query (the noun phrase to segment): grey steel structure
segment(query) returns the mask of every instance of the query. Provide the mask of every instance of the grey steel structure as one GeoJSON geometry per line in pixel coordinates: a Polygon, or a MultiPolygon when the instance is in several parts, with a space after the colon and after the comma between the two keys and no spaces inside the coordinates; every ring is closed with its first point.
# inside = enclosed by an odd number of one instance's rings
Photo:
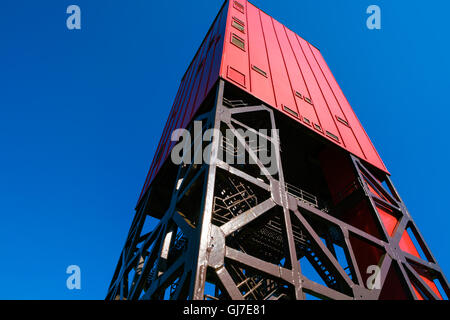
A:
{"type": "MultiPolygon", "coordinates": [[[[220,80],[195,117],[195,121],[202,121],[203,129],[232,130],[236,144],[214,135],[212,141],[198,144],[195,153],[202,152],[206,145],[211,145],[211,163],[175,165],[168,160],[159,178],[154,181],[138,208],[107,294],[107,299],[122,299],[263,300],[301,300],[310,295],[323,299],[353,300],[368,299],[441,299],[425,279],[437,279],[448,297],[449,287],[446,278],[424,241],[388,175],[380,173],[347,152],[339,151],[352,165],[356,179],[343,190],[339,204],[304,191],[301,187],[292,185],[293,176],[303,175],[312,184],[320,184],[319,177],[315,178],[314,165],[318,166],[316,157],[321,147],[338,148],[324,139],[309,134],[303,128],[226,81],[220,80]],[[356,203],[365,203],[378,227],[383,225],[376,207],[381,205],[394,213],[399,222],[394,234],[389,235],[382,226],[378,237],[344,220],[342,213],[356,203]],[[260,160],[260,151],[242,134],[242,130],[254,132],[271,147],[277,168],[277,174],[267,174],[267,165],[260,160]],[[400,249],[399,244],[406,229],[411,229],[427,258],[421,259],[400,249]],[[245,148],[246,157],[253,159],[255,164],[242,165],[226,163],[219,154],[237,156],[235,144],[245,148]],[[378,286],[368,288],[370,274],[367,269],[371,262],[379,268],[378,286]],[[303,172],[293,171],[292,159],[298,159],[301,152],[310,165],[303,172]],[[312,280],[302,271],[303,261],[307,262],[316,272],[322,284],[312,280]],[[151,216],[160,219],[153,231],[146,230],[146,224],[155,220],[151,216]],[[279,129],[267,135],[259,133],[260,128],[279,129]],[[335,248],[342,248],[345,256],[344,265],[335,248]],[[308,146],[301,150],[295,150],[299,139],[308,146]],[[384,196],[370,192],[369,183],[384,196]]],[[[193,121],[188,129],[194,131],[193,121]]]]}

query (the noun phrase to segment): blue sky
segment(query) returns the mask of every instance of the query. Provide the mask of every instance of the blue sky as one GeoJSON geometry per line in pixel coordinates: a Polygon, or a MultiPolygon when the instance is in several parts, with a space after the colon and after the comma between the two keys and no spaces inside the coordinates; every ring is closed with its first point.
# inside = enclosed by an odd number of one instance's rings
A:
{"type": "MultiPolygon", "coordinates": [[[[220,7],[223,1],[210,0],[184,1],[113,0],[93,1],[82,0],[60,1],[2,0],[0,5],[0,250],[2,257],[0,267],[1,299],[103,299],[105,295],[134,213],[134,208],[180,80],[220,7]],[[80,5],[82,13],[82,30],[70,31],[66,28],[66,8],[72,4],[80,5]],[[82,274],[82,289],[69,291],[66,287],[66,267],[73,264],[80,265],[82,274]]],[[[450,73],[447,13],[450,9],[448,1],[316,0],[253,0],[254,4],[270,14],[319,48],[391,173],[395,184],[432,251],[446,274],[450,273],[449,238],[450,215],[447,206],[450,156],[447,123],[450,113],[448,95],[450,73]],[[366,8],[372,4],[380,5],[382,12],[382,30],[371,31],[366,28],[366,8]]]]}

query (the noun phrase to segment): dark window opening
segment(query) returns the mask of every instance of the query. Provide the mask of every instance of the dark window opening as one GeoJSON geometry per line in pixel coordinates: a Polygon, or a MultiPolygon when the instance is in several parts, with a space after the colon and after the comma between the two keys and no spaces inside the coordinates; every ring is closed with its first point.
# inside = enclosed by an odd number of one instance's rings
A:
{"type": "Polygon", "coordinates": [[[332,133],[328,131],[326,131],[326,135],[331,138],[337,141],[339,141],[339,138],[337,136],[332,133]]]}
{"type": "Polygon", "coordinates": [[[234,5],[233,5],[235,9],[236,9],[242,13],[244,13],[244,5],[243,5],[237,1],[234,1],[234,5]]]}
{"type": "Polygon", "coordinates": [[[336,116],[337,120],[343,124],[349,127],[349,123],[345,120],[338,116],[336,116]]]}
{"type": "Polygon", "coordinates": [[[312,105],[313,104],[311,99],[305,96],[304,99],[306,102],[312,105]]]}
{"type": "Polygon", "coordinates": [[[245,41],[241,38],[234,34],[232,34],[231,43],[232,43],[240,49],[245,51],[245,41]]]}
{"type": "Polygon", "coordinates": [[[245,28],[244,25],[243,25],[239,23],[235,20],[232,21],[232,26],[238,30],[242,32],[245,32],[245,28]]]}
{"type": "Polygon", "coordinates": [[[283,110],[296,117],[298,117],[298,113],[295,111],[286,106],[283,105],[283,110]]]}
{"type": "Polygon", "coordinates": [[[321,132],[322,132],[322,129],[320,125],[316,124],[314,124],[315,129],[321,132]]]}
{"type": "Polygon", "coordinates": [[[253,65],[252,64],[252,69],[262,75],[267,78],[267,73],[261,69],[253,65]]]}

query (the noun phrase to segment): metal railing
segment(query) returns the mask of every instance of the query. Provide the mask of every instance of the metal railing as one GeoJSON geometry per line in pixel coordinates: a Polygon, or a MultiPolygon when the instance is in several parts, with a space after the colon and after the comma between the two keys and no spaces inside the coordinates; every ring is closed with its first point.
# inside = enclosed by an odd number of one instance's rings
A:
{"type": "Polygon", "coordinates": [[[286,183],[286,190],[289,194],[306,203],[316,208],[319,208],[319,202],[317,197],[312,194],[305,191],[299,188],[288,183],[286,183]]]}
{"type": "MultiPolygon", "coordinates": [[[[246,151],[244,146],[240,144],[234,136],[232,141],[226,136],[222,136],[221,149],[227,154],[231,155],[232,160],[237,157],[243,157],[243,160],[246,161],[246,151]]],[[[246,144],[248,144],[249,148],[258,155],[263,152],[266,154],[271,150],[268,150],[267,146],[258,146],[258,139],[254,140],[246,140],[246,144]]],[[[224,158],[227,159],[229,158],[224,158]]]]}
{"type": "Polygon", "coordinates": [[[249,105],[242,100],[232,100],[224,98],[223,99],[223,103],[228,106],[233,108],[238,107],[248,106],[249,105]]]}

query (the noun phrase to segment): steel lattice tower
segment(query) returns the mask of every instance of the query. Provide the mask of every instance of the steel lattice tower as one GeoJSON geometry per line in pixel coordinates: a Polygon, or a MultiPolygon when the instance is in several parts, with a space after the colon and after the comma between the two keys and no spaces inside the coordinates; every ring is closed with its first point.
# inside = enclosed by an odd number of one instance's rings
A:
{"type": "Polygon", "coordinates": [[[240,0],[225,2],[183,78],[136,208],[136,213],[107,294],[107,299],[242,299],[253,300],[304,299],[310,295],[325,299],[440,299],[449,294],[449,284],[390,180],[390,175],[327,66],[319,50],[247,1],[240,0]],[[175,164],[170,157],[176,142],[170,140],[176,128],[184,128],[195,137],[184,145],[191,147],[193,159],[207,151],[210,161],[175,164]],[[205,138],[194,135],[199,129],[202,133],[215,129],[223,134],[205,138]],[[265,152],[274,161],[268,165],[260,156],[265,152]],[[240,164],[238,157],[243,154],[248,161],[240,164]],[[251,137],[265,143],[255,144],[251,137]],[[274,174],[269,172],[269,166],[276,169],[274,174]],[[313,270],[315,279],[309,276],[313,270]]]}

